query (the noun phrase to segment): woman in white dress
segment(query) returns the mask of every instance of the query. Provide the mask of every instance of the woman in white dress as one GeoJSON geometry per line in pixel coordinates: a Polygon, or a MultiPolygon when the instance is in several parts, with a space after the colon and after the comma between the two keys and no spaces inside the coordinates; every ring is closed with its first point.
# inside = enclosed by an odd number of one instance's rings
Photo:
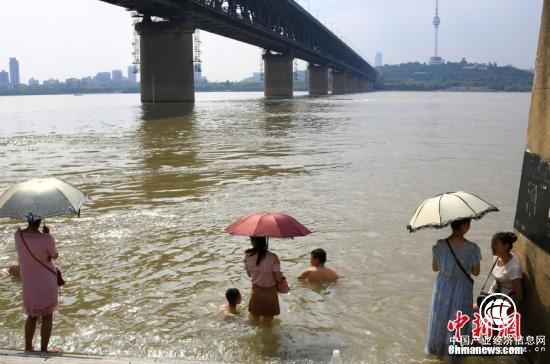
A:
{"type": "Polygon", "coordinates": [[[499,232],[493,236],[491,244],[492,253],[498,258],[492,271],[492,275],[495,280],[490,289],[491,294],[496,292],[505,294],[511,297],[516,303],[523,298],[522,277],[522,272],[520,262],[511,252],[514,243],[518,238],[513,232],[499,232]]]}

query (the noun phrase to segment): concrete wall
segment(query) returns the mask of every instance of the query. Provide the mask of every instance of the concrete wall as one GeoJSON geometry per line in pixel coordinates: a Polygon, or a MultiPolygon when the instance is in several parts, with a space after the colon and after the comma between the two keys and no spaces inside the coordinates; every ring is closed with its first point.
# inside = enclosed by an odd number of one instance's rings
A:
{"type": "Polygon", "coordinates": [[[515,225],[519,238],[513,251],[520,259],[524,275],[524,284],[525,298],[520,305],[522,316],[522,335],[546,335],[546,352],[530,353],[528,357],[530,362],[541,363],[550,363],[550,199],[550,0],[545,0],[539,39],[535,76],[530,110],[526,151],[523,167],[515,221],[515,225]]]}

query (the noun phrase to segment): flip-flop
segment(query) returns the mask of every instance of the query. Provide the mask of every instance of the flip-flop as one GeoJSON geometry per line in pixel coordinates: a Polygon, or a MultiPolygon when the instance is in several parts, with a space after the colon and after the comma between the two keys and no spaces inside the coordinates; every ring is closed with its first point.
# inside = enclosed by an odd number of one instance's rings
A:
{"type": "Polygon", "coordinates": [[[57,347],[54,347],[50,349],[44,352],[45,351],[40,351],[43,353],[49,353],[47,354],[51,353],[54,354],[63,353],[63,350],[62,349],[57,347]]]}

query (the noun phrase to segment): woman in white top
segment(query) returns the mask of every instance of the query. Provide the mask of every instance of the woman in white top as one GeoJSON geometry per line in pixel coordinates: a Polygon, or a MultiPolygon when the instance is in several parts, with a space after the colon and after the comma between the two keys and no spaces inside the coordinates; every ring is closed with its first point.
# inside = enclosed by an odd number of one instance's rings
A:
{"type": "Polygon", "coordinates": [[[520,264],[517,258],[511,254],[513,243],[517,240],[517,236],[511,232],[499,232],[493,236],[491,244],[492,252],[498,258],[492,271],[492,275],[495,280],[490,289],[491,294],[497,292],[506,294],[517,302],[521,300],[523,296],[522,281],[522,272],[520,264]]]}

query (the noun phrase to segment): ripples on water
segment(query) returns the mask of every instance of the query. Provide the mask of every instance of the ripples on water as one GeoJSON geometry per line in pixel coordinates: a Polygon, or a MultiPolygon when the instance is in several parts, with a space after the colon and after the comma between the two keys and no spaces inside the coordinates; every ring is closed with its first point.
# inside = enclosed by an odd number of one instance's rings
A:
{"type": "MultiPolygon", "coordinates": [[[[55,322],[52,344],[74,352],[151,357],[184,357],[238,362],[279,361],[314,362],[330,360],[332,350],[338,348],[349,362],[422,362],[433,276],[431,272],[431,245],[446,232],[430,231],[408,234],[405,228],[413,211],[422,200],[440,192],[461,189],[479,194],[502,209],[473,224],[469,237],[480,244],[483,254],[482,277],[489,271],[489,238],[497,230],[512,229],[528,116],[529,94],[376,93],[317,98],[300,96],[290,100],[266,100],[259,94],[198,94],[195,105],[140,105],[138,95],[113,95],[0,97],[0,192],[12,183],[38,176],[57,176],[77,185],[92,196],[80,219],[60,218],[48,220],[61,252],[60,265],[69,283],[61,291],[62,300],[55,322]],[[263,210],[288,212],[316,232],[305,238],[271,241],[271,248],[281,257],[284,271],[291,283],[291,294],[281,296],[280,323],[270,330],[249,325],[243,320],[223,321],[213,315],[229,287],[238,287],[247,299],[249,283],[242,266],[242,253],[248,246],[247,239],[226,235],[222,229],[245,212],[263,210]],[[309,262],[309,251],[318,247],[327,249],[329,263],[346,276],[338,284],[319,289],[298,284],[294,278],[309,262]]],[[[0,347],[23,348],[23,317],[20,286],[3,273],[0,277],[0,347]]],[[[16,259],[12,241],[17,222],[3,219],[0,228],[0,266],[5,266],[16,259]]]]}

